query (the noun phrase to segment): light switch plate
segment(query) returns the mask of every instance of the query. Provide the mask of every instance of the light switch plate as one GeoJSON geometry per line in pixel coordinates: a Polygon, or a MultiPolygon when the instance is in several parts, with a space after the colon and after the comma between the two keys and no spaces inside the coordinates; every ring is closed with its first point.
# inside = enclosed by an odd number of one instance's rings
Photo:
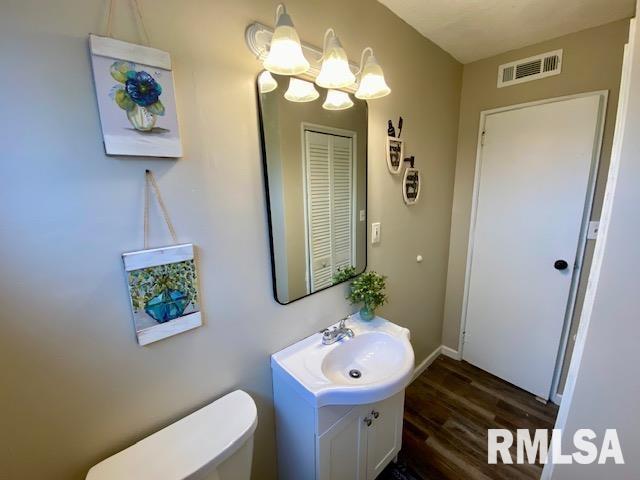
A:
{"type": "Polygon", "coordinates": [[[599,221],[590,221],[588,226],[587,239],[592,240],[596,239],[598,235],[599,227],[599,221]]]}
{"type": "Polygon", "coordinates": [[[376,244],[380,242],[381,230],[381,224],[378,222],[371,224],[371,242],[372,244],[376,244]]]}

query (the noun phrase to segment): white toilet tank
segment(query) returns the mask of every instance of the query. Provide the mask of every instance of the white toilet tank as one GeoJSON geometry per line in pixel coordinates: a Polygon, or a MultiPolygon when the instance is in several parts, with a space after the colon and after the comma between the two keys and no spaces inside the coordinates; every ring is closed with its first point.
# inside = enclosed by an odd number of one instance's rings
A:
{"type": "Polygon", "coordinates": [[[250,479],[254,431],[257,425],[257,411],[253,399],[244,391],[236,390],[169,426],[159,431],[92,467],[85,480],[246,480],[250,479]]]}

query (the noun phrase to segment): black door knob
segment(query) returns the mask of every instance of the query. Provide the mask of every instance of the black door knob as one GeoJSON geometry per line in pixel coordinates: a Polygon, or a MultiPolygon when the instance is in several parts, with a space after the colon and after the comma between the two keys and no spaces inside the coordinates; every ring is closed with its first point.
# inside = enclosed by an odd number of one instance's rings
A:
{"type": "Polygon", "coordinates": [[[568,267],[568,263],[564,260],[558,260],[554,262],[554,268],[558,270],[566,270],[568,267]]]}

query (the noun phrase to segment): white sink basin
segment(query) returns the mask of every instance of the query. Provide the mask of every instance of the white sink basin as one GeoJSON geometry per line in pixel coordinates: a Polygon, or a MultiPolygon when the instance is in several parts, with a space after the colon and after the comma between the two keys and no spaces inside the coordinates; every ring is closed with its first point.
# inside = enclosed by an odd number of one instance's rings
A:
{"type": "Polygon", "coordinates": [[[322,345],[322,335],[318,333],[304,339],[272,355],[271,364],[275,373],[284,376],[302,397],[317,408],[327,405],[351,405],[377,402],[393,395],[406,387],[413,373],[414,367],[414,353],[409,340],[409,330],[378,317],[368,322],[362,321],[357,314],[346,321],[346,326],[354,331],[354,337],[341,340],[331,345],[322,345]]]}

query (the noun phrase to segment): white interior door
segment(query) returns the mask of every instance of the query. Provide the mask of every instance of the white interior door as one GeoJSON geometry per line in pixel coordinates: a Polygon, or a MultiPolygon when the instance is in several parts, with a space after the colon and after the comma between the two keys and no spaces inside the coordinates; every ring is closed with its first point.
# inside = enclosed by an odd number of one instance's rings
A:
{"type": "Polygon", "coordinates": [[[466,324],[462,358],[546,400],[549,396],[571,288],[594,156],[598,149],[602,95],[595,94],[494,113],[486,115],[484,140],[480,155],[476,194],[475,222],[472,226],[470,256],[467,283],[466,324]],[[557,261],[565,261],[567,265],[564,269],[557,261]]]}
{"type": "Polygon", "coordinates": [[[305,130],[305,160],[308,233],[308,266],[311,292],[333,285],[333,276],[338,269],[354,264],[353,245],[353,208],[355,191],[353,169],[354,159],[352,138],[338,135],[305,130]]]}

